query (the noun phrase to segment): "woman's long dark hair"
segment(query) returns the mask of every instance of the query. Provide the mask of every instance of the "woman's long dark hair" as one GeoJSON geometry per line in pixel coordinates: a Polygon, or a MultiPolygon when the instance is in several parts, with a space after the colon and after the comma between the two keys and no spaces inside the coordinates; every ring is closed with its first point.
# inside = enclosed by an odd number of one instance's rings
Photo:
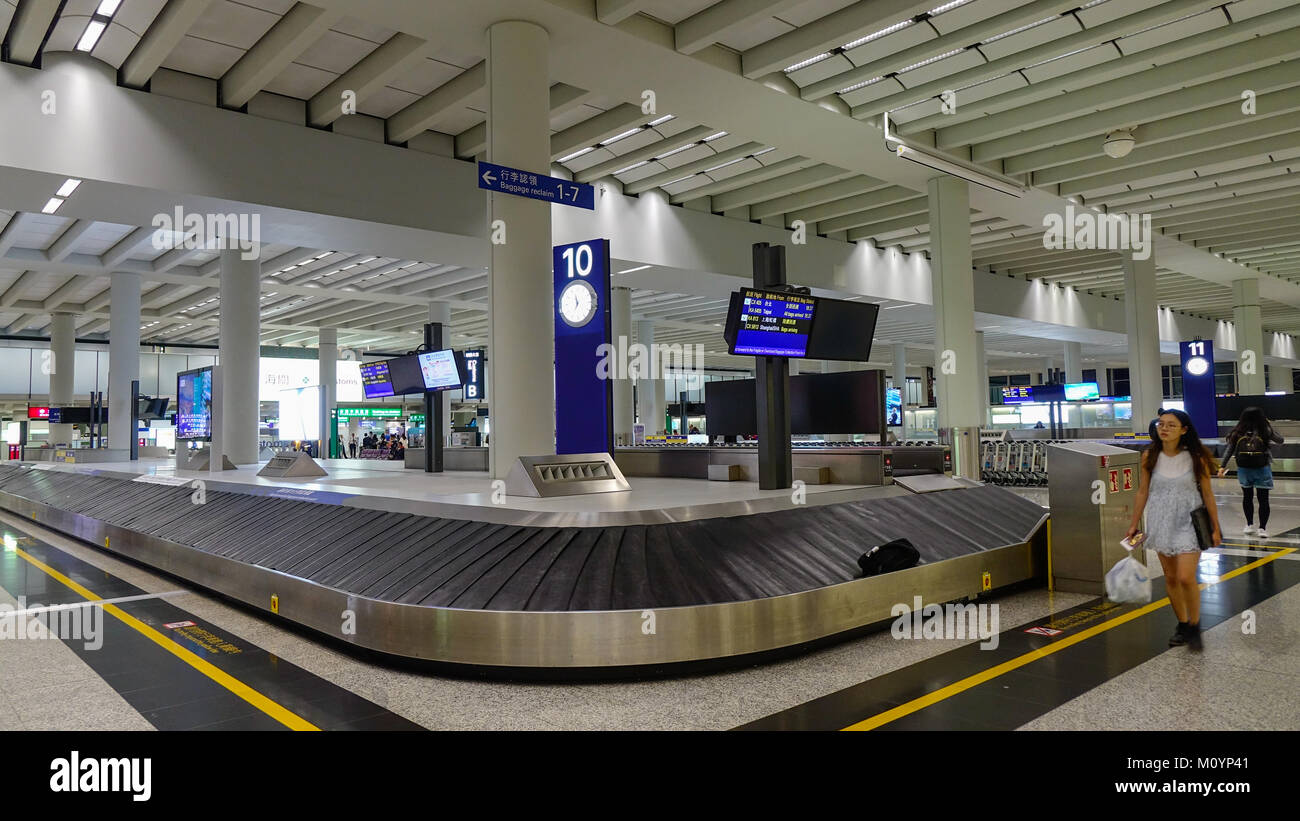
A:
{"type": "Polygon", "coordinates": [[[1238,422],[1229,435],[1229,441],[1235,441],[1255,431],[1266,443],[1273,437],[1273,430],[1271,424],[1260,407],[1253,406],[1244,409],[1238,422]]]}
{"type": "MultiPolygon", "coordinates": [[[[1175,409],[1161,409],[1159,415],[1174,415],[1186,430],[1182,435],[1179,442],[1180,449],[1185,449],[1190,453],[1193,460],[1194,471],[1198,481],[1217,472],[1219,467],[1211,452],[1203,445],[1190,417],[1183,411],[1175,409]]],[[[1164,445],[1157,435],[1143,453],[1143,465],[1147,471],[1154,471],[1157,463],[1158,456],[1164,445]]],[[[1154,433],[1155,422],[1151,426],[1154,433]]]]}

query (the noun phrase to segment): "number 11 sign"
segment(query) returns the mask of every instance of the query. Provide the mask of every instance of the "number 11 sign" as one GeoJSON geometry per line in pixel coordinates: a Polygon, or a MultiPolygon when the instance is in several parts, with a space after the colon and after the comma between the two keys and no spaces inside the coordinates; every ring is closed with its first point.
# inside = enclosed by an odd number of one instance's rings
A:
{"type": "Polygon", "coordinates": [[[516,195],[594,211],[594,188],[591,184],[580,183],[485,162],[478,162],[478,188],[501,193],[516,195]]]}

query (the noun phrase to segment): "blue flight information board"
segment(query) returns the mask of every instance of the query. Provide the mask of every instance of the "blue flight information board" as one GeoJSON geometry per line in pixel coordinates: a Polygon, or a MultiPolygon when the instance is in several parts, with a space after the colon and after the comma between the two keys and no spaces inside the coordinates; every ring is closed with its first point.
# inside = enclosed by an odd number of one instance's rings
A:
{"type": "Polygon", "coordinates": [[[1003,404],[1019,404],[1033,401],[1031,386],[1010,386],[1001,388],[1002,398],[1003,404]]]}
{"type": "Polygon", "coordinates": [[[564,205],[594,210],[594,189],[592,185],[534,173],[486,162],[478,162],[478,188],[541,200],[564,205]]]}
{"type": "Polygon", "coordinates": [[[774,356],[795,358],[805,356],[814,317],[816,301],[813,297],[791,293],[744,289],[741,296],[735,342],[730,352],[734,355],[774,356]]]}

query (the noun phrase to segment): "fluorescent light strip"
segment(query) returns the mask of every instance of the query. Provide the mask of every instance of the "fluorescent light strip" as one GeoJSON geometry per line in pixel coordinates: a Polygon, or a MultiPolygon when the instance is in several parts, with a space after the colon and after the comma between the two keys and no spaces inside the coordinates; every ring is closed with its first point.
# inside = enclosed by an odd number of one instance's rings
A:
{"type": "Polygon", "coordinates": [[[612,172],[615,176],[623,173],[640,167],[648,164],[649,160],[645,160],[612,172]]]}
{"type": "Polygon", "coordinates": [[[647,269],[651,267],[651,265],[644,265],[632,268],[621,271],[615,272],[618,274],[624,274],[638,271],[647,269]]]}
{"type": "Polygon", "coordinates": [[[896,149],[897,156],[988,188],[1017,197],[1023,196],[1024,190],[1007,183],[1002,182],[986,174],[965,168],[960,165],[901,144],[896,149]]]}
{"type": "Polygon", "coordinates": [[[748,157],[741,157],[729,161],[709,168],[704,169],[701,173],[708,173],[748,159],[748,157]]]}
{"type": "Polygon", "coordinates": [[[650,128],[661,124],[670,120],[675,119],[675,115],[665,115],[659,118],[652,121],[647,124],[650,128]]]}
{"type": "Polygon", "coordinates": [[[82,180],[69,178],[63,184],[56,193],[56,196],[66,198],[70,196],[80,184],[82,180]]]}
{"type": "Polygon", "coordinates": [[[971,0],[953,0],[929,11],[928,15],[932,17],[954,9],[973,1],[971,0]]]}
{"type": "Polygon", "coordinates": [[[107,22],[92,18],[75,47],[76,51],[87,52],[92,51],[107,27],[107,22]]]}
{"type": "Polygon", "coordinates": [[[584,155],[595,150],[595,147],[587,147],[560,158],[556,162],[563,163],[584,155]]]}
{"type": "Polygon", "coordinates": [[[122,0],[102,0],[94,14],[110,17],[114,14],[121,4],[122,0]]]}
{"type": "Polygon", "coordinates": [[[775,147],[768,147],[754,153],[749,156],[757,157],[770,152],[776,150],[775,147]]]}
{"type": "Polygon", "coordinates": [[[1052,21],[1057,19],[1062,15],[1055,15],[1055,16],[1043,19],[1033,23],[1028,24],[981,41],[980,45],[985,45],[1028,30],[1038,26],[1052,21]]]}
{"type": "Polygon", "coordinates": [[[702,143],[692,142],[657,156],[653,159],[660,160],[695,147],[702,143]]]}
{"type": "Polygon", "coordinates": [[[832,52],[825,52],[797,63],[783,69],[784,73],[790,73],[815,64],[831,57],[832,52]]]}
{"type": "Polygon", "coordinates": [[[965,51],[965,47],[963,47],[940,54],[898,70],[898,75],[950,57],[965,51]]]}
{"type": "Polygon", "coordinates": [[[894,32],[913,25],[914,19],[908,19],[892,25],[886,28],[861,38],[852,41],[841,46],[840,49],[846,51],[854,48],[894,32]]]}
{"type": "Polygon", "coordinates": [[[696,176],[698,176],[694,173],[687,175],[662,184],[661,187],[665,187],[691,178],[696,176]]]}
{"type": "Polygon", "coordinates": [[[641,127],[637,127],[624,132],[599,143],[600,146],[607,146],[621,140],[638,133],[643,130],[641,127]]]}
{"type": "Polygon", "coordinates": [[[56,197],[50,198],[42,209],[42,213],[47,214],[52,214],[56,212],[63,203],[63,199],[56,197]]]}
{"type": "Polygon", "coordinates": [[[848,93],[876,83],[884,79],[883,75],[855,84],[839,90],[837,93],[842,94],[848,93]]]}
{"type": "Polygon", "coordinates": [[[703,142],[707,143],[720,138],[727,135],[729,133],[726,131],[721,131],[709,136],[704,138],[703,142]]]}

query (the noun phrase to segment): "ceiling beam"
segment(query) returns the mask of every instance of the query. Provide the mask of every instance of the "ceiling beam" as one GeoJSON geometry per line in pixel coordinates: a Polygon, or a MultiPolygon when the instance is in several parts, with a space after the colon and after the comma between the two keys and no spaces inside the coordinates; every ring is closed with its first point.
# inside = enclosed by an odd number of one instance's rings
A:
{"type": "MultiPolygon", "coordinates": [[[[420,133],[435,126],[443,117],[457,112],[464,107],[469,98],[483,90],[486,85],[486,61],[482,61],[471,68],[461,73],[423,97],[397,112],[387,119],[387,138],[389,142],[398,143],[406,142],[420,133]]],[[[486,143],[486,128],[483,136],[486,143]]]]}
{"type": "Polygon", "coordinates": [[[551,156],[553,160],[571,153],[576,149],[597,143],[657,117],[643,113],[640,106],[624,103],[558,132],[551,137],[551,156]]]}
{"type": "Polygon", "coordinates": [[[0,232],[0,257],[7,253],[14,245],[22,228],[23,224],[29,215],[25,212],[18,211],[13,214],[4,228],[0,232]]]}
{"type": "Polygon", "coordinates": [[[718,42],[741,29],[780,14],[799,4],[804,0],[722,0],[677,23],[674,29],[675,50],[685,54],[692,54],[718,42]]]}
{"type": "MultiPolygon", "coordinates": [[[[857,176],[853,173],[827,164],[819,164],[766,181],[747,186],[742,189],[720,194],[714,197],[712,207],[715,212],[724,212],[733,208],[752,205],[775,196],[793,194],[850,177],[857,176]]],[[[753,214],[751,207],[751,219],[753,214]]]]}
{"type": "Polygon", "coordinates": [[[26,66],[36,65],[48,33],[55,23],[55,19],[63,4],[60,0],[21,0],[9,24],[7,39],[8,51],[7,60],[26,66]]]}
{"type": "MultiPolygon", "coordinates": [[[[808,168],[816,161],[801,157],[792,157],[745,172],[721,179],[670,197],[670,202],[676,204],[704,196],[710,196],[723,192],[728,192],[808,168]]],[[[722,209],[714,207],[715,211],[722,209]]]]}
{"type": "Polygon", "coordinates": [[[596,16],[599,21],[608,25],[614,25],[637,13],[644,4],[644,0],[596,0],[596,16]]]}
{"type": "MultiPolygon", "coordinates": [[[[550,87],[550,113],[552,118],[563,115],[583,104],[592,96],[591,92],[563,83],[556,83],[550,87]]],[[[486,121],[469,128],[455,136],[455,154],[459,157],[472,157],[486,151],[487,130],[486,121]]]]}
{"type": "Polygon", "coordinates": [[[207,8],[212,0],[167,0],[166,4],[146,30],[119,70],[119,83],[130,88],[143,89],[161,65],[181,42],[194,24],[207,8]]]}
{"type": "Polygon", "coordinates": [[[220,105],[230,108],[240,108],[262,90],[307,49],[344,16],[341,11],[322,8],[298,2],[273,25],[219,80],[220,105]]]}
{"type": "Polygon", "coordinates": [[[922,2],[911,0],[862,0],[846,8],[812,21],[791,31],[742,52],[742,72],[745,77],[753,79],[765,76],[906,19],[913,17],[934,7],[929,0],[922,2]]]}
{"type": "Polygon", "coordinates": [[[94,226],[95,220],[75,220],[65,230],[53,244],[45,251],[47,257],[50,261],[57,262],[67,257],[73,250],[75,246],[94,226]]]}
{"type": "Polygon", "coordinates": [[[427,57],[432,49],[431,43],[400,31],[311,98],[308,102],[308,123],[318,128],[328,125],[343,115],[344,94],[351,91],[359,101],[381,88],[390,80],[411,70],[427,57]]]}

